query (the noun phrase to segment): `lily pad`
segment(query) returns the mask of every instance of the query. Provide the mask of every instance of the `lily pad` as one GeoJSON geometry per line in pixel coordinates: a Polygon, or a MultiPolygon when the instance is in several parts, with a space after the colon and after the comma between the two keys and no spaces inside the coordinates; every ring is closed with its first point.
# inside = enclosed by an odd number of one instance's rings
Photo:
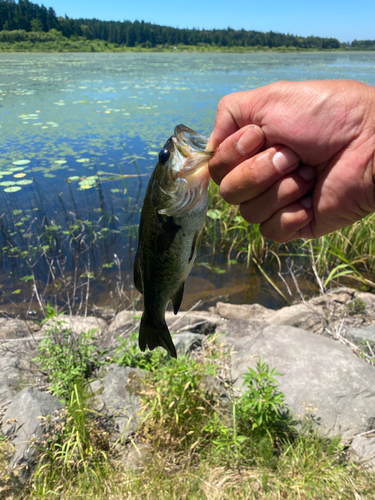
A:
{"type": "Polygon", "coordinates": [[[10,187],[9,187],[5,189],[4,190],[4,191],[9,193],[14,192],[16,192],[22,189],[21,187],[17,186],[12,186],[10,187]]]}
{"type": "Polygon", "coordinates": [[[11,172],[12,173],[16,172],[17,171],[23,171],[25,167],[15,167],[9,166],[8,168],[11,172]]]}
{"type": "Polygon", "coordinates": [[[82,158],[75,160],[79,163],[83,163],[90,162],[90,159],[88,158],[82,158]]]}
{"type": "Polygon", "coordinates": [[[26,179],[22,179],[24,180],[16,181],[17,186],[18,185],[28,185],[34,182],[32,181],[34,180],[26,179]]]}
{"type": "Polygon", "coordinates": [[[1,183],[0,181],[0,186],[12,186],[16,184],[16,182],[14,181],[2,181],[1,183]]]}
{"type": "Polygon", "coordinates": [[[26,176],[26,174],[24,173],[17,173],[19,174],[15,174],[14,177],[17,178],[21,178],[26,176]]]}
{"type": "Polygon", "coordinates": [[[30,160],[22,159],[21,160],[17,160],[11,163],[14,165],[25,165],[30,163],[30,160]]]}

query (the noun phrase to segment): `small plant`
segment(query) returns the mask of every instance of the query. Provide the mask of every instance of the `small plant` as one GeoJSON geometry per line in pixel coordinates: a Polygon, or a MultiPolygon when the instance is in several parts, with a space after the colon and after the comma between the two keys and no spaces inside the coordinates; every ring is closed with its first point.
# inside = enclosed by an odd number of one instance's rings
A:
{"type": "Polygon", "coordinates": [[[209,364],[199,364],[192,359],[182,355],[176,360],[172,359],[164,365],[160,366],[158,370],[151,374],[147,381],[143,396],[143,412],[144,416],[142,428],[142,433],[153,445],[155,450],[159,449],[191,452],[207,444],[210,433],[206,428],[219,405],[213,396],[209,396],[202,387],[205,377],[213,374],[213,366],[209,364]]]}
{"type": "Polygon", "coordinates": [[[261,436],[268,435],[272,443],[276,437],[286,437],[292,430],[291,426],[292,422],[289,410],[285,403],[285,396],[278,388],[278,384],[274,377],[281,375],[274,368],[270,371],[269,366],[259,358],[256,369],[249,368],[243,383],[247,388],[246,392],[241,396],[238,402],[239,426],[243,434],[249,433],[253,435],[261,436]]]}
{"type": "Polygon", "coordinates": [[[346,308],[347,312],[351,315],[361,314],[365,312],[366,308],[366,303],[359,297],[358,297],[353,300],[347,304],[346,308]]]}
{"type": "Polygon", "coordinates": [[[8,462],[12,455],[14,451],[14,447],[10,443],[9,441],[4,435],[0,434],[0,499],[1,497],[1,491],[6,488],[7,484],[11,478],[9,471],[8,462]]]}
{"type": "Polygon", "coordinates": [[[52,392],[56,395],[68,399],[72,392],[75,385],[84,379],[89,377],[93,371],[104,363],[101,359],[105,353],[95,342],[95,334],[96,330],[91,330],[84,332],[77,336],[72,334],[71,329],[64,327],[65,322],[62,320],[58,320],[62,313],[57,314],[51,305],[47,305],[46,311],[47,313],[46,317],[42,324],[52,319],[51,325],[47,328],[43,338],[39,345],[39,349],[40,355],[32,360],[39,363],[46,372],[52,392]]]}
{"type": "Polygon", "coordinates": [[[244,443],[250,437],[242,435],[237,432],[237,401],[232,401],[232,420],[231,425],[225,425],[223,422],[223,415],[219,415],[216,411],[213,415],[205,429],[211,433],[213,437],[212,443],[216,452],[218,453],[220,457],[225,457],[228,462],[232,460],[238,461],[242,458],[245,458],[244,451],[244,443]]]}
{"type": "Polygon", "coordinates": [[[152,351],[148,351],[145,353],[141,352],[138,346],[138,332],[132,332],[127,339],[118,336],[119,346],[115,352],[115,362],[121,365],[134,368],[138,368],[149,371],[153,371],[162,364],[166,362],[169,356],[164,350],[156,349],[152,351]]]}
{"type": "Polygon", "coordinates": [[[53,493],[55,483],[68,478],[83,474],[87,479],[94,478],[98,479],[98,473],[100,473],[100,467],[109,462],[108,453],[110,451],[108,431],[103,427],[101,414],[89,408],[90,395],[83,386],[74,386],[67,405],[56,417],[46,419],[44,423],[44,430],[43,441],[36,444],[39,451],[39,464],[33,479],[35,491],[43,498],[49,498],[49,494],[53,493]]]}

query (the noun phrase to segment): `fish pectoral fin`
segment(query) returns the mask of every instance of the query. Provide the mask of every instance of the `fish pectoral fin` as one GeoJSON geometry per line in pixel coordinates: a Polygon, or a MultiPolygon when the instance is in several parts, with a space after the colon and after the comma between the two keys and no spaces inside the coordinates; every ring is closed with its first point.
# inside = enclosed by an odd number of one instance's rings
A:
{"type": "Polygon", "coordinates": [[[178,312],[183,298],[184,288],[184,284],[186,283],[183,283],[179,290],[177,292],[172,298],[171,300],[173,305],[175,316],[178,312]]]}
{"type": "Polygon", "coordinates": [[[192,245],[190,255],[188,260],[189,264],[195,257],[198,251],[198,248],[200,244],[200,242],[202,231],[201,232],[197,231],[194,236],[192,243],[192,245]]]}
{"type": "Polygon", "coordinates": [[[163,253],[169,249],[173,242],[178,232],[181,228],[181,226],[175,223],[172,217],[167,217],[161,226],[160,231],[156,240],[156,249],[158,253],[163,253]]]}
{"type": "Polygon", "coordinates": [[[177,354],[167,325],[164,319],[160,321],[156,322],[149,320],[149,317],[143,313],[139,331],[139,348],[143,353],[147,347],[152,350],[159,346],[160,346],[167,350],[172,357],[177,358],[177,354]]]}
{"type": "Polygon", "coordinates": [[[143,294],[143,288],[141,274],[139,268],[139,264],[138,253],[137,253],[134,264],[134,283],[136,287],[137,290],[142,294],[143,294]]]}

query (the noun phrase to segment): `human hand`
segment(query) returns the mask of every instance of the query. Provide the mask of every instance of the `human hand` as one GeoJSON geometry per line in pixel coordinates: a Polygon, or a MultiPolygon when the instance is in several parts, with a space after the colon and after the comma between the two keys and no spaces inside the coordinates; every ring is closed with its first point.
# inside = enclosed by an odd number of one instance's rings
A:
{"type": "Polygon", "coordinates": [[[221,194],[228,203],[240,206],[240,211],[245,220],[251,223],[259,223],[261,233],[266,237],[283,243],[297,238],[316,238],[357,221],[375,210],[375,87],[352,81],[328,81],[278,82],[254,90],[226,95],[219,103],[213,132],[206,150],[217,149],[209,164],[211,177],[220,187],[221,194]]]}

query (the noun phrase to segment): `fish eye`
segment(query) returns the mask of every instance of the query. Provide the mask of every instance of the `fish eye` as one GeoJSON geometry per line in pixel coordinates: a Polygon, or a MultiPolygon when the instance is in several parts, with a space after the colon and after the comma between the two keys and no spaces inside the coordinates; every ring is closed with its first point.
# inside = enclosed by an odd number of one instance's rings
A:
{"type": "Polygon", "coordinates": [[[168,149],[162,149],[159,154],[158,158],[160,163],[164,163],[167,162],[170,156],[170,153],[168,149]]]}

